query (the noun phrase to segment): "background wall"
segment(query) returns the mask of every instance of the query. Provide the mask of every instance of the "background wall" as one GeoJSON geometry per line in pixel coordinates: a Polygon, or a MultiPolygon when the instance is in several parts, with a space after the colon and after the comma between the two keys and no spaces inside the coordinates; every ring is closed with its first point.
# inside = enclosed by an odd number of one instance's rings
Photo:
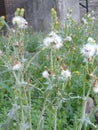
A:
{"type": "Polygon", "coordinates": [[[50,11],[51,13],[51,8],[55,8],[57,12],[59,22],[62,26],[64,24],[66,15],[68,9],[71,9],[72,11],[72,15],[75,20],[78,21],[80,20],[80,13],[79,4],[79,0],[73,0],[75,1],[71,0],[28,0],[25,5],[26,11],[26,17],[29,22],[32,27],[33,25],[33,29],[37,31],[42,30],[40,31],[47,30],[51,24],[51,16],[50,11]]]}
{"type": "MultiPolygon", "coordinates": [[[[94,14],[97,19],[98,19],[98,0],[88,0],[89,12],[93,11],[91,10],[95,11],[95,14],[94,14]]],[[[81,18],[85,13],[85,9],[84,8],[80,6],[80,10],[81,18]]],[[[81,3],[85,4],[85,0],[80,0],[81,3]]]]}
{"type": "Polygon", "coordinates": [[[14,15],[14,11],[15,13],[16,8],[21,7],[19,8],[24,8],[25,0],[4,0],[5,2],[6,15],[7,21],[11,21],[11,20],[14,15]]]}
{"type": "Polygon", "coordinates": [[[1,15],[5,16],[5,5],[4,0],[0,0],[0,16],[3,16],[1,15]]]}
{"type": "MultiPolygon", "coordinates": [[[[66,7],[65,4],[67,4],[68,7],[69,6],[70,6],[70,5],[69,5],[68,6],[68,1],[70,3],[69,1],[71,1],[72,4],[71,5],[71,7],[73,10],[73,14],[76,19],[80,18],[79,17],[79,12],[81,18],[86,12],[85,8],[81,7],[82,6],[78,6],[79,2],[79,0],[69,0],[63,0],[63,3],[62,0],[0,0],[0,8],[1,10],[2,3],[5,2],[5,8],[3,12],[0,11],[0,12],[3,16],[6,9],[6,17],[8,22],[11,23],[11,20],[14,15],[14,13],[17,7],[24,8],[25,8],[26,12],[25,15],[30,24],[31,25],[32,25],[34,30],[39,30],[40,27],[40,30],[47,30],[47,27],[48,29],[51,23],[50,16],[50,14],[49,13],[52,7],[56,8],[58,10],[57,15],[58,13],[59,20],[63,21],[63,20],[65,16],[66,11],[66,7]],[[79,10],[77,9],[75,10],[74,8],[78,8],[79,7],[80,9],[80,13],[79,10]],[[67,1],[67,2],[67,3],[65,2],[67,1]],[[61,3],[62,1],[62,5],[61,3]]],[[[97,19],[98,17],[98,0],[88,0],[89,4],[89,12],[93,10],[95,11],[95,15],[97,19]]],[[[80,0],[81,3],[85,4],[85,0],[80,0]]]]}

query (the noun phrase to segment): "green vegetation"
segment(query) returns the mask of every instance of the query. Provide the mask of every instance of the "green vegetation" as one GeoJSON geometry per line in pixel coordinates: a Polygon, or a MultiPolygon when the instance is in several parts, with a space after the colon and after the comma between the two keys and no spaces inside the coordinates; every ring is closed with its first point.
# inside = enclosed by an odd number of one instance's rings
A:
{"type": "MultiPolygon", "coordinates": [[[[35,33],[28,29],[24,29],[16,27],[15,30],[9,29],[5,35],[0,35],[0,130],[83,130],[98,129],[98,125],[97,124],[94,116],[98,109],[98,97],[97,93],[98,89],[98,34],[98,26],[97,21],[93,21],[92,16],[86,15],[81,23],[77,23],[71,18],[71,14],[69,14],[65,22],[65,25],[63,29],[60,28],[58,24],[57,25],[53,24],[51,31],[53,31],[46,34],[42,33],[35,33]],[[86,110],[88,103],[88,97],[92,97],[94,102],[94,106],[90,111],[86,110]],[[88,43],[91,43],[90,49],[85,47],[85,50],[82,46],[88,43]],[[93,44],[95,47],[92,52],[93,44]]],[[[56,22],[57,19],[55,15],[56,20],[53,20],[56,22]]]]}

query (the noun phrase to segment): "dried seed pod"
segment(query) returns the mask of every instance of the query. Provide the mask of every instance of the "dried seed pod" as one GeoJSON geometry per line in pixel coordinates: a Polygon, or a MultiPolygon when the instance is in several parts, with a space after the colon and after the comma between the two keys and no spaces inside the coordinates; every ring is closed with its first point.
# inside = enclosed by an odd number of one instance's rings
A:
{"type": "Polygon", "coordinates": [[[56,57],[56,60],[59,61],[60,61],[60,57],[56,57]]]}
{"type": "Polygon", "coordinates": [[[97,125],[98,123],[98,110],[95,114],[95,118],[97,125]]]}
{"type": "Polygon", "coordinates": [[[85,113],[90,113],[92,110],[94,106],[94,102],[93,98],[89,97],[88,97],[86,105],[86,108],[85,113]]]}
{"type": "Polygon", "coordinates": [[[61,66],[61,70],[66,70],[67,68],[67,66],[63,63],[61,66]]]}

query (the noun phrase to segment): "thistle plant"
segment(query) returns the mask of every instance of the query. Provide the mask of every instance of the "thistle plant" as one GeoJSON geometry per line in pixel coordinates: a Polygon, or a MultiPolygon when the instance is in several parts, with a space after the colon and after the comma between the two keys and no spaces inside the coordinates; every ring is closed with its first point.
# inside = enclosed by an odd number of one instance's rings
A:
{"type": "Polygon", "coordinates": [[[97,122],[97,111],[98,103],[97,99],[98,87],[98,69],[97,65],[98,61],[98,45],[97,40],[98,40],[96,28],[96,23],[93,25],[91,24],[92,20],[89,20],[85,17],[86,22],[77,24],[71,17],[71,11],[67,16],[63,30],[58,25],[56,11],[52,8],[53,26],[52,31],[46,34],[40,36],[40,34],[36,33],[32,33],[28,28],[28,22],[23,17],[24,9],[16,9],[15,16],[12,20],[13,25],[15,29],[9,29],[5,36],[0,37],[0,46],[3,46],[0,50],[0,87],[2,95],[0,95],[2,101],[0,105],[2,106],[0,109],[2,112],[1,116],[4,117],[2,121],[0,120],[1,123],[0,128],[6,130],[66,130],[64,129],[73,130],[81,130],[98,129],[97,122]],[[96,120],[94,116],[96,112],[96,120]],[[93,33],[92,27],[95,31],[93,33]]]}

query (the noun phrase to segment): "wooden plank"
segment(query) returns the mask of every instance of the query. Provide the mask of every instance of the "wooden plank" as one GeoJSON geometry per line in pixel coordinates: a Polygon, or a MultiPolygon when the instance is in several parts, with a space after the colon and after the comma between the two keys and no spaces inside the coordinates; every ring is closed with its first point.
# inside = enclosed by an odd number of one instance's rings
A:
{"type": "Polygon", "coordinates": [[[5,16],[5,9],[4,0],[0,0],[0,16],[5,16]]]}

